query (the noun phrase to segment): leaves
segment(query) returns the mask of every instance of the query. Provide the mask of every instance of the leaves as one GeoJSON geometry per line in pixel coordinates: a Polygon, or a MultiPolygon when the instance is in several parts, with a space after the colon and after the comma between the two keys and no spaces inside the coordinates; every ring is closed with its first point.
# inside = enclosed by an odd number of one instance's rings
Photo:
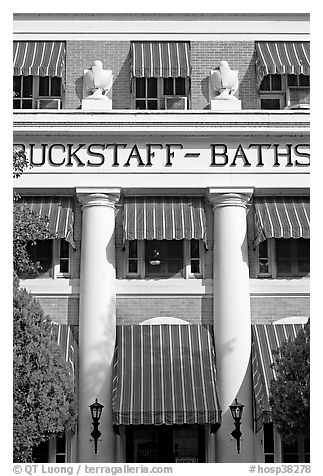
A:
{"type": "Polygon", "coordinates": [[[74,386],[69,367],[64,358],[61,349],[57,344],[53,326],[49,319],[45,318],[39,303],[25,290],[18,287],[17,279],[15,279],[14,288],[13,312],[14,316],[13,327],[13,355],[14,359],[13,366],[14,427],[14,462],[27,462],[32,460],[32,448],[42,442],[55,436],[72,427],[76,418],[76,406],[74,398],[74,386]]]}
{"type": "Polygon", "coordinates": [[[281,434],[283,441],[289,444],[293,444],[297,439],[298,434],[308,435],[310,426],[310,327],[308,322],[303,330],[300,331],[294,341],[286,341],[278,350],[273,352],[275,360],[273,366],[277,374],[276,380],[271,382],[270,395],[270,401],[272,412],[273,421],[281,434]]]}

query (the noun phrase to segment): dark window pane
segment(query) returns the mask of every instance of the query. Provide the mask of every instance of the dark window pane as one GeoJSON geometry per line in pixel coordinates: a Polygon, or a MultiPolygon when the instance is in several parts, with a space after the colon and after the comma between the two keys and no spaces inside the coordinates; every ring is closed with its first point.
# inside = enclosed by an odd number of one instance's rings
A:
{"type": "Polygon", "coordinates": [[[21,107],[23,109],[32,109],[33,107],[32,108],[33,101],[30,99],[26,99],[28,100],[22,100],[21,103],[22,104],[21,107]]]}
{"type": "Polygon", "coordinates": [[[137,273],[138,271],[138,261],[133,259],[130,259],[129,261],[128,268],[128,272],[131,273],[137,273]]]}
{"type": "Polygon", "coordinates": [[[303,86],[308,87],[310,86],[310,76],[308,75],[301,75],[303,74],[299,75],[299,86],[303,86]]]}
{"type": "Polygon", "coordinates": [[[144,100],[139,100],[137,101],[136,102],[136,109],[145,110],[146,108],[146,101],[144,100]]]}
{"type": "Polygon", "coordinates": [[[157,110],[158,108],[158,101],[156,100],[149,100],[148,102],[147,100],[148,109],[151,110],[157,110]]]}
{"type": "Polygon", "coordinates": [[[280,99],[276,98],[263,98],[265,99],[261,99],[261,109],[274,110],[279,110],[281,106],[280,103],[280,99]]]}
{"type": "Polygon", "coordinates": [[[150,98],[157,98],[157,78],[148,78],[147,81],[147,97],[150,98]]]}
{"type": "Polygon", "coordinates": [[[65,460],[65,455],[56,455],[56,463],[63,463],[67,462],[65,460]]]}
{"type": "Polygon", "coordinates": [[[13,79],[13,87],[14,97],[21,97],[21,76],[14,76],[13,79]]]}
{"type": "Polygon", "coordinates": [[[33,77],[31,76],[24,76],[22,77],[23,85],[22,90],[22,94],[24,98],[32,97],[33,89],[33,77]]]}
{"type": "Polygon", "coordinates": [[[39,79],[39,96],[49,96],[49,82],[50,78],[48,77],[44,77],[40,76],[39,79]]]}
{"type": "Polygon", "coordinates": [[[64,435],[60,437],[57,437],[56,444],[56,453],[65,453],[65,444],[66,442],[65,435],[64,435]]]}
{"type": "Polygon", "coordinates": [[[173,78],[164,78],[164,95],[173,95],[174,93],[174,86],[173,88],[174,83],[173,78]]]}
{"type": "Polygon", "coordinates": [[[34,263],[37,263],[39,276],[42,277],[47,277],[51,275],[52,259],[52,254],[53,240],[37,240],[35,245],[29,244],[27,249],[30,255],[31,259],[34,263]]]}
{"type": "Polygon", "coordinates": [[[137,240],[130,240],[129,243],[129,258],[137,258],[137,240]]]}
{"type": "Polygon", "coordinates": [[[260,86],[260,90],[262,90],[266,91],[270,90],[270,79],[269,75],[266,75],[263,80],[260,86]]]}
{"type": "Polygon", "coordinates": [[[180,77],[175,79],[175,94],[177,95],[184,96],[186,92],[185,91],[185,78],[180,77]]]}
{"type": "Polygon", "coordinates": [[[48,462],[49,450],[49,442],[47,441],[39,444],[38,446],[34,447],[32,452],[33,458],[33,462],[36,463],[46,463],[48,462]]]}
{"type": "Polygon", "coordinates": [[[61,96],[61,78],[57,77],[52,77],[51,80],[50,96],[61,96]]]}
{"type": "Polygon", "coordinates": [[[63,258],[69,258],[69,244],[65,239],[61,239],[60,244],[60,257],[63,258]]]}
{"type": "Polygon", "coordinates": [[[265,463],[274,463],[274,455],[272,454],[266,454],[265,457],[265,463]]]}
{"type": "Polygon", "coordinates": [[[136,78],[136,98],[144,98],[145,96],[145,85],[146,79],[144,78],[136,78]]]}
{"type": "Polygon", "coordinates": [[[191,263],[191,273],[200,273],[200,264],[199,260],[192,260],[191,263]]]}
{"type": "Polygon", "coordinates": [[[274,437],[273,424],[271,423],[266,423],[263,428],[264,430],[264,452],[267,453],[274,453],[274,437]]]}
{"type": "Polygon", "coordinates": [[[288,74],[287,79],[288,86],[298,86],[298,76],[293,74],[288,74]]]}
{"type": "Polygon", "coordinates": [[[199,258],[199,241],[195,239],[192,239],[190,242],[190,252],[191,258],[199,258]]]}
{"type": "Polygon", "coordinates": [[[300,258],[305,259],[309,259],[310,257],[310,241],[309,239],[305,239],[299,238],[301,239],[297,239],[296,243],[297,247],[297,257],[300,258]]]}
{"type": "Polygon", "coordinates": [[[20,109],[21,107],[21,101],[18,99],[14,99],[13,102],[13,109],[20,109]]]}
{"type": "Polygon", "coordinates": [[[277,239],[276,242],[276,254],[277,260],[284,259],[291,259],[292,243],[292,239],[285,239],[281,238],[283,239],[277,239]]]}
{"type": "Polygon", "coordinates": [[[281,75],[277,74],[273,74],[271,77],[272,82],[272,86],[271,90],[281,90],[282,88],[282,86],[281,75]]]}

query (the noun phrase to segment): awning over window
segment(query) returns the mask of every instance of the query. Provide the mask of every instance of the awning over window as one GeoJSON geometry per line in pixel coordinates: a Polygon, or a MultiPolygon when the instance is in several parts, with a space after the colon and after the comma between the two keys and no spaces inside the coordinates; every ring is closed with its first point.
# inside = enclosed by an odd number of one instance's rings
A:
{"type": "Polygon", "coordinates": [[[186,77],[190,76],[190,54],[189,43],[185,42],[132,42],[131,47],[132,75],[135,77],[160,77],[164,78],[171,77],[186,77]]]}
{"type": "Polygon", "coordinates": [[[74,334],[71,326],[63,324],[57,324],[53,322],[52,328],[57,340],[57,344],[60,346],[66,362],[69,364],[71,373],[75,381],[76,376],[77,354],[78,348],[74,334]]]}
{"type": "Polygon", "coordinates": [[[256,431],[259,431],[263,423],[271,422],[271,411],[269,403],[269,397],[271,381],[276,378],[276,373],[272,366],[274,362],[272,351],[278,349],[287,339],[295,340],[297,334],[304,325],[300,324],[254,324],[252,327],[252,364],[253,384],[255,401],[256,431]]]}
{"type": "Polygon", "coordinates": [[[61,77],[64,75],[65,63],[65,43],[58,41],[20,41],[18,42],[14,42],[13,49],[13,56],[14,76],[29,76],[27,75],[38,76],[61,77]]]}
{"type": "Polygon", "coordinates": [[[199,197],[126,197],[124,201],[123,218],[123,236],[124,240],[170,240],[193,239],[202,240],[206,243],[206,223],[203,199],[199,197]]]}
{"type": "Polygon", "coordinates": [[[259,244],[260,242],[269,238],[310,238],[310,202],[309,197],[260,197],[254,200],[255,239],[255,246],[259,244]]]}
{"type": "Polygon", "coordinates": [[[216,431],[221,424],[221,412],[219,406],[216,388],[216,379],[215,356],[211,327],[205,327],[201,325],[130,325],[117,327],[117,339],[114,363],[113,394],[112,403],[114,425],[152,425],[211,424],[211,431],[216,431]]]}
{"type": "Polygon", "coordinates": [[[71,244],[74,249],[75,247],[73,234],[74,220],[74,203],[72,198],[68,197],[22,197],[21,206],[26,206],[34,212],[38,214],[42,217],[48,217],[49,221],[49,231],[57,236],[57,238],[63,238],[71,244]]]}
{"type": "Polygon", "coordinates": [[[310,75],[310,43],[301,41],[287,42],[279,41],[281,42],[256,42],[256,66],[257,86],[259,87],[264,77],[269,74],[298,74],[310,75]]]}

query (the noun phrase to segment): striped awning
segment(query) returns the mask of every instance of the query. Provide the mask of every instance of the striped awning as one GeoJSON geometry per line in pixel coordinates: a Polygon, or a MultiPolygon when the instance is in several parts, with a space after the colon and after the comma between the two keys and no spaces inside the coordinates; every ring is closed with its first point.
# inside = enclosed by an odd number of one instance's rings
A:
{"type": "Polygon", "coordinates": [[[172,77],[189,77],[191,73],[190,62],[190,50],[188,42],[133,42],[131,45],[131,57],[132,65],[131,69],[133,77],[141,78],[142,77],[159,77],[163,78],[172,77]]]}
{"type": "Polygon", "coordinates": [[[41,217],[49,219],[49,232],[59,238],[63,238],[71,244],[74,249],[75,247],[73,232],[74,222],[74,202],[72,197],[39,197],[33,196],[31,197],[22,197],[21,204],[22,206],[26,206],[35,213],[39,214],[41,217]]]}
{"type": "Polygon", "coordinates": [[[286,42],[280,41],[278,42],[256,42],[256,70],[257,86],[259,87],[264,77],[269,74],[298,74],[310,75],[310,43],[302,41],[286,42]]]}
{"type": "Polygon", "coordinates": [[[310,238],[310,201],[309,197],[257,197],[254,201],[255,242],[255,246],[261,242],[269,238],[310,238]]]}
{"type": "Polygon", "coordinates": [[[211,326],[193,325],[136,325],[118,326],[114,365],[113,389],[112,404],[114,425],[155,425],[210,424],[213,431],[219,428],[221,421],[221,412],[219,406],[216,387],[216,378],[215,355],[211,326]]]}
{"type": "Polygon", "coordinates": [[[258,431],[264,423],[271,421],[271,410],[269,402],[269,398],[271,381],[276,379],[276,373],[272,366],[274,362],[273,351],[278,349],[286,341],[290,339],[294,341],[301,328],[305,328],[303,324],[256,324],[252,325],[252,366],[253,384],[255,403],[255,409],[256,431],[258,431]]]}
{"type": "Polygon", "coordinates": [[[73,331],[72,326],[63,324],[59,324],[52,322],[52,328],[57,340],[57,343],[60,347],[64,356],[65,360],[69,365],[71,374],[75,382],[75,380],[77,373],[77,368],[76,370],[77,362],[77,354],[78,348],[75,337],[73,331]]]}
{"type": "Polygon", "coordinates": [[[193,239],[202,240],[206,243],[206,222],[203,199],[199,197],[147,197],[126,197],[124,201],[123,214],[123,240],[170,240],[193,239]]]}
{"type": "Polygon", "coordinates": [[[13,47],[13,58],[14,76],[26,76],[30,75],[35,76],[41,76],[60,77],[64,76],[65,64],[65,42],[55,41],[15,41],[13,47]]]}

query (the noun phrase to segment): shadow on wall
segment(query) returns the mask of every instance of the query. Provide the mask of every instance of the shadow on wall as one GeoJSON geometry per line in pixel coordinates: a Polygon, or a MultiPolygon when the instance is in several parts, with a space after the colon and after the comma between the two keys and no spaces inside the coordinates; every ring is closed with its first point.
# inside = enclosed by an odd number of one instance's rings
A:
{"type": "Polygon", "coordinates": [[[201,84],[201,92],[205,99],[207,104],[205,105],[203,109],[206,110],[210,109],[210,105],[209,90],[209,75],[202,79],[201,84]]]}
{"type": "MultiPolygon", "coordinates": [[[[130,48],[124,61],[116,77],[114,75],[116,71],[112,71],[113,75],[112,98],[112,109],[131,109],[131,86],[130,63],[130,48]]],[[[81,105],[83,97],[83,75],[76,79],[75,84],[75,93],[78,98],[80,103],[77,109],[81,109],[81,105]]],[[[106,69],[112,69],[111,67],[107,66],[106,69]]]]}

